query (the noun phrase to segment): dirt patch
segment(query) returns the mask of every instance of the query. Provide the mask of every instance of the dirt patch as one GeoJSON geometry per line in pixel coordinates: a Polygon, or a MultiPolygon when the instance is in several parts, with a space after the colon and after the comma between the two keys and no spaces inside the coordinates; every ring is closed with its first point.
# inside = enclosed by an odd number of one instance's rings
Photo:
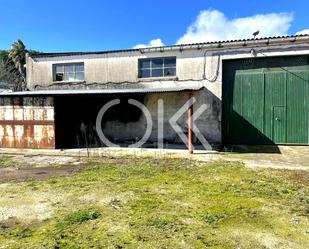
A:
{"type": "Polygon", "coordinates": [[[4,221],[14,217],[18,219],[25,220],[41,220],[49,218],[53,217],[52,216],[51,209],[49,205],[45,203],[37,203],[39,204],[27,205],[21,205],[17,207],[11,208],[13,207],[6,208],[8,207],[0,207],[0,221],[4,221]]]}
{"type": "Polygon", "coordinates": [[[32,179],[44,179],[48,178],[52,176],[66,176],[71,174],[79,170],[84,167],[81,162],[80,158],[76,157],[65,156],[59,155],[48,156],[44,155],[10,155],[2,154],[0,157],[0,183],[8,182],[13,181],[24,181],[32,179]]]}
{"type": "Polygon", "coordinates": [[[55,167],[65,165],[77,165],[81,163],[81,162],[80,158],[76,157],[57,155],[49,156],[36,154],[32,155],[26,155],[28,154],[22,155],[0,154],[0,168],[11,167],[27,168],[28,167],[47,167],[51,166],[55,167]]]}
{"type": "Polygon", "coordinates": [[[45,179],[54,176],[67,176],[72,174],[76,172],[85,167],[84,165],[76,165],[72,166],[64,166],[60,168],[50,167],[28,168],[9,167],[7,168],[0,168],[0,183],[3,183],[13,181],[24,181],[32,179],[33,180],[41,179],[45,179]]]}

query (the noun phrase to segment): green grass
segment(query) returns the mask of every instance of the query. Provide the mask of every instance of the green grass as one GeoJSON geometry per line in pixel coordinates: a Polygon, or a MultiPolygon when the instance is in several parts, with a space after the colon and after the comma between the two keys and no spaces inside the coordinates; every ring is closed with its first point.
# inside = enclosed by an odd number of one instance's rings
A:
{"type": "Polygon", "coordinates": [[[52,178],[42,181],[29,181],[21,183],[10,183],[1,188],[0,208],[15,208],[20,207],[36,210],[37,205],[45,207],[43,211],[36,211],[41,214],[33,218],[28,215],[15,214],[16,218],[10,218],[0,223],[0,245],[5,245],[5,248],[309,248],[309,172],[265,169],[256,170],[245,168],[243,164],[220,161],[209,163],[200,163],[188,160],[114,159],[88,162],[89,168],[69,177],[52,178]]]}
{"type": "Polygon", "coordinates": [[[88,210],[80,210],[69,214],[64,220],[70,224],[70,225],[78,223],[82,223],[90,220],[94,220],[100,217],[101,215],[99,211],[91,210],[92,209],[88,210]]]}
{"type": "Polygon", "coordinates": [[[1,155],[0,158],[0,168],[8,167],[13,166],[14,166],[14,162],[12,158],[8,156],[5,156],[1,155]]]}

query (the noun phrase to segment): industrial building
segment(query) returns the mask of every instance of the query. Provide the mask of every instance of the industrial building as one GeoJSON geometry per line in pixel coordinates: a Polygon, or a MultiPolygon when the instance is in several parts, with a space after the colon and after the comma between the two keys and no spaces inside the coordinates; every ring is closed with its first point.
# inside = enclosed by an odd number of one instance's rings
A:
{"type": "Polygon", "coordinates": [[[93,147],[107,146],[98,136],[96,128],[96,119],[102,107],[114,99],[119,99],[120,103],[110,108],[102,118],[102,131],[111,143],[128,146],[137,142],[144,136],[147,125],[147,119],[141,110],[127,101],[131,99],[143,104],[151,114],[152,128],[144,146],[158,147],[158,133],[162,128],[164,147],[185,144],[169,121],[182,106],[193,96],[196,101],[189,108],[189,115],[183,114],[176,123],[196,146],[203,141],[191,133],[190,124],[194,123],[209,144],[222,145],[307,145],[309,138],[309,35],[290,36],[215,42],[111,51],[90,52],[44,53],[28,55],[26,59],[27,85],[28,91],[7,93],[0,93],[0,146],[11,148],[75,148],[88,146],[93,147]],[[206,108],[195,120],[189,119],[202,105],[206,108]],[[162,102],[163,104],[163,122],[159,117],[158,106],[162,102]]]}

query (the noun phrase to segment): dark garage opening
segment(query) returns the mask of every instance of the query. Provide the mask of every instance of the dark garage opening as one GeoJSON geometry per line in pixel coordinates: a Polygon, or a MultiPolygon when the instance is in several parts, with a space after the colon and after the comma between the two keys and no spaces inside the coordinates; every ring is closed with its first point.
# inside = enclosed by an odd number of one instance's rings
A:
{"type": "Polygon", "coordinates": [[[100,95],[102,94],[91,94],[87,95],[79,95],[59,96],[55,96],[54,100],[55,106],[55,132],[56,148],[60,149],[73,148],[100,147],[106,146],[100,141],[96,131],[96,118],[101,108],[108,102],[114,99],[120,99],[120,104],[113,106],[105,113],[102,119],[102,127],[108,123],[109,125],[109,130],[108,134],[114,134],[106,137],[112,142],[121,144],[130,143],[130,138],[132,141],[140,138],[128,134],[124,137],[121,135],[114,132],[112,127],[114,122],[124,126],[128,123],[138,122],[142,115],[141,110],[132,105],[128,104],[128,99],[132,98],[142,103],[144,99],[144,95],[134,95],[134,97],[122,95],[121,97],[110,94],[100,95]]]}

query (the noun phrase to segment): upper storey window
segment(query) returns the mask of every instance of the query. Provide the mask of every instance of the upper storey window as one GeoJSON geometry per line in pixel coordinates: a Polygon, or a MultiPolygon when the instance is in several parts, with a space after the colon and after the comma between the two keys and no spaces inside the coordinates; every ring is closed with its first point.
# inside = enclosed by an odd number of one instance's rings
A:
{"type": "Polygon", "coordinates": [[[138,64],[138,76],[139,78],[160,77],[169,77],[176,76],[176,57],[168,57],[166,58],[157,58],[143,59],[139,59],[138,64]]]}
{"type": "Polygon", "coordinates": [[[54,64],[53,67],[53,80],[58,82],[65,81],[84,81],[84,63],[69,63],[65,64],[54,64]]]}

